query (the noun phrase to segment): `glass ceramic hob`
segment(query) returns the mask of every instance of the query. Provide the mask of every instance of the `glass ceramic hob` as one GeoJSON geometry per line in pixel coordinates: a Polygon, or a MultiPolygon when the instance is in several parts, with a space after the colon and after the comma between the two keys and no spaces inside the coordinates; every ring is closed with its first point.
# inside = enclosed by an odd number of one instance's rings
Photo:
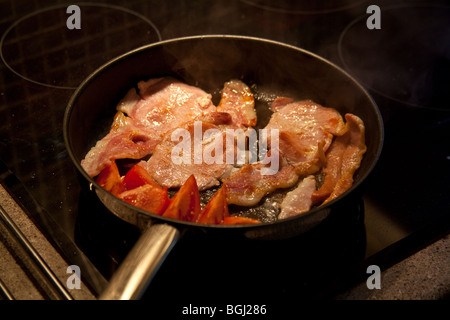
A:
{"type": "Polygon", "coordinates": [[[81,11],[81,29],[69,29],[67,25],[69,1],[0,1],[1,62],[0,67],[0,153],[2,182],[69,263],[79,265],[85,281],[96,294],[100,293],[140,234],[137,230],[109,213],[90,193],[83,190],[65,148],[62,133],[62,120],[67,102],[80,82],[102,64],[119,55],[142,45],[184,36],[207,34],[230,34],[256,36],[283,42],[306,49],[335,63],[356,78],[372,95],[383,115],[385,130],[384,148],[378,164],[368,180],[364,195],[347,205],[342,212],[335,212],[319,227],[297,238],[274,242],[239,241],[213,238],[194,232],[187,234],[168,256],[143,298],[157,300],[164,296],[215,298],[223,296],[262,297],[267,299],[312,298],[330,298],[367,278],[366,267],[373,264],[378,265],[382,270],[403,259],[445,233],[449,230],[450,134],[450,8],[445,1],[327,1],[315,2],[250,0],[202,1],[123,1],[86,1],[78,4],[81,11]],[[376,4],[380,10],[381,29],[369,29],[367,8],[376,4]]]}

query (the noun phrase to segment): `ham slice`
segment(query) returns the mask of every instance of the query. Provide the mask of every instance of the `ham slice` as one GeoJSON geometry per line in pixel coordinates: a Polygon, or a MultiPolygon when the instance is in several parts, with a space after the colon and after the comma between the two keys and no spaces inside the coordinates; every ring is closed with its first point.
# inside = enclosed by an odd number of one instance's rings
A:
{"type": "Polygon", "coordinates": [[[358,117],[352,114],[345,114],[346,124],[346,132],[343,136],[336,137],[326,155],[326,165],[323,170],[325,177],[324,182],[320,188],[312,194],[314,203],[326,203],[330,201],[343,193],[351,187],[353,183],[353,175],[359,167],[364,154],[366,152],[365,137],[365,129],[363,121],[358,117]]]}
{"type": "Polygon", "coordinates": [[[159,141],[157,138],[136,126],[130,118],[125,116],[122,112],[118,112],[115,117],[111,130],[105,137],[98,141],[94,147],[90,150],[80,164],[88,174],[93,177],[99,174],[105,168],[111,165],[117,159],[139,159],[151,153],[159,141]]]}
{"type": "Polygon", "coordinates": [[[311,198],[313,193],[316,189],[316,182],[315,177],[311,175],[303,179],[296,188],[292,191],[287,193],[281,204],[281,211],[279,215],[278,214],[278,219],[283,219],[306,212],[310,210],[313,203],[311,198]]]}
{"type": "Polygon", "coordinates": [[[94,177],[105,167],[110,164],[113,160],[126,158],[139,159],[152,153],[154,149],[166,133],[188,121],[217,110],[211,100],[211,95],[198,88],[186,84],[170,77],[163,78],[151,79],[146,82],[142,81],[138,83],[139,93],[134,89],[129,90],[125,97],[119,103],[117,108],[119,112],[113,124],[110,132],[91,149],[81,163],[83,167],[90,176],[94,177]]]}
{"type": "MultiPolygon", "coordinates": [[[[340,114],[335,109],[323,107],[309,100],[296,102],[288,98],[277,98],[272,105],[272,109],[276,111],[265,128],[269,133],[271,129],[279,129],[279,141],[278,152],[282,165],[280,171],[272,175],[262,175],[260,170],[266,166],[260,163],[245,166],[223,182],[227,189],[227,203],[245,206],[251,206],[256,204],[266,195],[280,188],[288,188],[294,186],[300,176],[305,176],[317,173],[325,160],[324,152],[328,149],[333,139],[333,135],[342,135],[346,129],[345,124],[340,114]]],[[[271,152],[274,152],[275,146],[271,145],[271,152]]]]}
{"type": "Polygon", "coordinates": [[[228,175],[233,167],[233,164],[227,164],[225,160],[225,133],[219,129],[219,127],[212,123],[197,121],[191,121],[176,129],[185,131],[173,131],[166,135],[162,142],[157,145],[152,156],[147,162],[141,161],[139,165],[145,168],[156,182],[161,185],[170,188],[180,188],[191,175],[195,176],[199,190],[204,190],[220,184],[219,179],[228,175]],[[195,142],[195,127],[202,128],[198,131],[204,139],[197,144],[200,148],[196,149],[195,142]],[[182,132],[189,135],[177,138],[176,132],[182,132]],[[209,137],[205,139],[204,135],[209,129],[212,133],[209,137]],[[212,155],[209,159],[205,156],[212,155]],[[221,151],[217,153],[217,159],[215,151],[221,151]],[[183,145],[187,140],[187,144],[183,145]]]}
{"type": "Polygon", "coordinates": [[[273,112],[277,112],[282,109],[286,105],[291,103],[294,102],[294,99],[287,97],[286,97],[280,96],[282,97],[277,97],[271,104],[270,108],[271,108],[273,112]]]}
{"type": "Polygon", "coordinates": [[[324,158],[324,154],[331,144],[334,135],[342,135],[346,129],[345,124],[341,116],[337,110],[330,108],[326,108],[310,100],[291,102],[285,99],[277,99],[271,109],[279,110],[273,114],[265,129],[279,129],[280,134],[279,138],[279,151],[282,157],[290,164],[294,166],[298,175],[304,176],[316,173],[321,169],[324,158]]]}
{"type": "Polygon", "coordinates": [[[253,164],[245,164],[240,170],[233,174],[228,178],[224,180],[223,184],[226,189],[227,195],[227,200],[228,204],[234,204],[244,206],[251,206],[255,205],[266,195],[280,188],[288,188],[293,186],[298,182],[298,177],[293,167],[288,165],[282,166],[280,170],[275,175],[262,175],[261,170],[263,167],[268,166],[261,163],[255,163],[253,164]]]}
{"type": "MultiPolygon", "coordinates": [[[[326,131],[334,135],[342,135],[346,130],[344,122],[339,112],[332,108],[326,108],[310,100],[304,100],[287,103],[281,106],[278,104],[277,109],[278,111],[273,114],[267,128],[275,127],[281,131],[288,131],[298,134],[302,134],[311,132],[315,132],[316,128],[322,128],[326,131]]],[[[275,103],[280,97],[273,102],[275,103]]]]}
{"type": "Polygon", "coordinates": [[[140,162],[160,185],[170,188],[179,188],[192,173],[196,179],[199,190],[203,190],[220,185],[220,180],[230,175],[236,160],[236,136],[230,146],[226,134],[227,129],[247,129],[252,125],[256,124],[256,114],[253,95],[247,85],[237,79],[224,83],[221,100],[215,112],[210,112],[201,115],[194,120],[185,123],[170,131],[156,148],[151,158],[146,163],[140,162]],[[173,162],[172,152],[181,141],[173,141],[172,135],[179,128],[189,132],[190,142],[190,151],[185,160],[173,162]],[[200,161],[195,161],[195,146],[194,137],[195,123],[201,123],[201,140],[200,161]],[[204,134],[209,131],[214,133],[205,138],[204,134]],[[227,153],[231,150],[232,154],[227,157],[227,153]],[[220,155],[215,153],[220,150],[220,155]],[[209,160],[204,156],[210,156],[209,160]],[[233,159],[232,163],[227,159],[233,159]]]}
{"type": "Polygon", "coordinates": [[[151,79],[145,82],[141,81],[138,85],[140,99],[138,101],[131,99],[132,103],[119,103],[118,110],[126,114],[136,122],[136,124],[148,131],[157,133],[160,136],[169,131],[178,127],[185,122],[198,117],[205,113],[217,111],[211,100],[211,95],[196,87],[192,86],[170,77],[161,78],[151,79]]]}
{"type": "Polygon", "coordinates": [[[232,80],[225,83],[223,88],[220,102],[217,108],[217,112],[225,112],[230,114],[232,118],[232,124],[228,128],[250,127],[255,126],[257,121],[257,115],[256,115],[254,98],[253,94],[248,86],[240,80],[232,80]]]}

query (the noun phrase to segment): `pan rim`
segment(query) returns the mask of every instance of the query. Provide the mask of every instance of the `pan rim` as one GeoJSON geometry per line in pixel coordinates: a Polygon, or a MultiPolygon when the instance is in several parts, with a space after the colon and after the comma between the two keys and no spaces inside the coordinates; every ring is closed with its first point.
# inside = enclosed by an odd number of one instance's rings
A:
{"type": "Polygon", "coordinates": [[[311,216],[317,212],[328,208],[345,198],[362,184],[372,172],[377,164],[382,152],[384,141],[384,126],[381,113],[375,101],[364,87],[353,77],[347,72],[332,62],[310,51],[285,43],[269,39],[258,37],[238,35],[218,34],[208,34],[174,38],[153,43],[136,48],[118,56],[110,60],[99,67],[84,79],[78,86],[70,98],[66,106],[63,121],[63,133],[66,149],[72,162],[78,170],[90,184],[91,188],[95,187],[99,191],[117,199],[128,208],[135,211],[139,214],[157,221],[166,223],[180,227],[194,227],[206,229],[238,229],[253,230],[286,223],[311,216]],[[129,57],[155,47],[182,41],[197,41],[205,39],[217,39],[240,40],[262,42],[273,45],[280,46],[299,52],[317,59],[333,68],[338,72],[342,74],[355,85],[364,96],[372,105],[377,115],[376,119],[377,121],[376,126],[379,130],[375,141],[379,143],[374,147],[376,151],[369,166],[362,176],[344,193],[322,206],[319,206],[301,214],[284,219],[271,222],[264,222],[257,224],[233,225],[212,225],[178,220],[161,216],[144,210],[134,206],[114,196],[97,184],[94,179],[88,175],[76,158],[72,150],[72,146],[68,130],[70,120],[75,103],[86,87],[93,81],[110,67],[129,57]]]}

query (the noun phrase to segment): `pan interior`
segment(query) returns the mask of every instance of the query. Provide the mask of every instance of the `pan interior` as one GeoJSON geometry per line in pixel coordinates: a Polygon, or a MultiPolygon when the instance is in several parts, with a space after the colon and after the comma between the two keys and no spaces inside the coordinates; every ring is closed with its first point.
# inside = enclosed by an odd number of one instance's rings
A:
{"type": "MultiPolygon", "coordinates": [[[[213,101],[217,105],[224,82],[234,79],[240,79],[250,86],[255,96],[258,119],[257,129],[265,127],[271,115],[270,104],[276,97],[283,96],[299,99],[310,99],[326,107],[336,108],[341,114],[354,113],[365,122],[367,151],[355,178],[354,186],[358,185],[372,169],[380,154],[382,142],[382,123],[377,107],[361,86],[345,73],[330,63],[312,54],[297,48],[261,39],[229,36],[205,36],[186,38],[164,42],[140,48],[116,59],[99,69],[86,80],[75,93],[69,105],[65,122],[65,132],[69,151],[75,164],[81,172],[91,183],[95,183],[82,169],[79,164],[91,147],[109,131],[117,103],[131,87],[136,86],[138,81],[164,76],[173,76],[189,84],[196,86],[213,95],[213,101]]],[[[251,216],[269,222],[274,220],[275,209],[270,205],[287,191],[285,190],[262,200],[261,204],[253,209],[251,216]]],[[[214,190],[213,188],[202,195],[204,202],[208,200],[214,190]]],[[[240,215],[239,208],[230,208],[235,211],[240,215]]]]}

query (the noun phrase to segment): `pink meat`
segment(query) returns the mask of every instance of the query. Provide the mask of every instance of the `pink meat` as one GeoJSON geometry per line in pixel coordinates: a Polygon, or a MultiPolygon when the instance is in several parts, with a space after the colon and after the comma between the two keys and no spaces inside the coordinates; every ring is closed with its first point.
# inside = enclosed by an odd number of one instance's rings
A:
{"type": "Polygon", "coordinates": [[[217,112],[225,112],[230,114],[232,118],[232,123],[229,127],[234,127],[238,128],[243,126],[246,127],[256,126],[257,118],[255,107],[254,97],[250,89],[246,84],[239,80],[232,80],[225,83],[222,92],[221,100],[217,108],[217,112]]]}
{"type": "Polygon", "coordinates": [[[135,103],[119,103],[118,110],[126,114],[135,121],[137,125],[149,132],[154,132],[161,136],[173,129],[178,127],[185,122],[198,117],[205,113],[214,112],[216,109],[211,100],[211,95],[198,88],[189,85],[173,78],[168,77],[152,79],[146,82],[140,81],[138,85],[140,99],[135,103]]]}
{"type": "Polygon", "coordinates": [[[285,106],[295,101],[294,100],[294,99],[287,97],[277,97],[271,104],[270,108],[271,106],[272,111],[277,112],[283,108],[285,106]]]}
{"type": "Polygon", "coordinates": [[[119,112],[113,124],[110,132],[91,149],[81,163],[88,174],[93,177],[100,173],[100,171],[114,160],[126,158],[139,159],[152,153],[157,144],[161,141],[166,133],[178,127],[185,122],[215,111],[216,107],[212,104],[211,95],[198,88],[188,85],[173,78],[168,77],[164,78],[152,79],[146,82],[142,81],[138,83],[139,94],[132,88],[119,103],[117,108],[119,112]]]}
{"type": "Polygon", "coordinates": [[[220,184],[219,179],[228,175],[234,165],[226,163],[225,155],[225,134],[215,125],[208,122],[199,122],[191,121],[176,129],[185,129],[189,134],[187,147],[180,147],[186,137],[178,140],[172,138],[172,131],[167,134],[161,143],[157,145],[151,158],[146,162],[143,161],[139,164],[146,169],[151,175],[154,180],[161,185],[170,188],[180,188],[184,183],[192,174],[195,176],[199,190],[204,190],[220,184]],[[203,136],[206,130],[216,130],[216,134],[198,144],[200,153],[195,153],[194,139],[195,123],[201,123],[201,133],[203,136]],[[208,163],[204,154],[211,154],[215,156],[216,150],[221,152],[222,156],[215,161],[208,163]],[[173,152],[180,157],[178,161],[174,161],[173,152]],[[183,159],[185,150],[187,153],[187,159],[183,159]],[[196,162],[196,154],[200,156],[196,162]]]}
{"type": "MultiPolygon", "coordinates": [[[[266,195],[278,189],[291,187],[295,185],[299,177],[317,173],[321,168],[325,160],[324,152],[328,149],[333,139],[333,135],[342,135],[346,129],[345,124],[341,116],[335,109],[323,107],[309,100],[297,102],[287,98],[280,98],[275,100],[272,109],[276,110],[265,129],[279,129],[279,150],[281,168],[275,175],[262,175],[260,171],[263,166],[260,162],[244,166],[237,172],[224,181],[227,191],[227,203],[245,206],[251,206],[256,204],[266,195]]],[[[275,146],[270,146],[272,152],[275,146]]]]}
{"type": "MultiPolygon", "coordinates": [[[[189,162],[174,163],[172,156],[172,151],[181,142],[172,140],[171,136],[175,129],[169,131],[163,141],[156,147],[152,156],[146,163],[140,162],[158,183],[169,188],[178,188],[194,173],[199,189],[203,190],[220,184],[220,180],[228,176],[236,163],[227,163],[226,148],[228,142],[226,136],[226,129],[247,128],[252,125],[256,124],[256,114],[253,95],[248,87],[242,82],[238,80],[232,80],[224,84],[221,100],[215,112],[204,114],[194,119],[202,122],[202,135],[209,129],[217,130],[217,135],[208,139],[202,139],[202,159],[201,163],[194,163],[194,127],[195,121],[189,121],[176,128],[185,128],[190,134],[191,152],[188,156],[189,162]],[[204,153],[211,154],[220,149],[223,156],[212,163],[205,163],[204,153]],[[220,146],[215,145],[220,141],[220,146]]],[[[236,159],[236,141],[232,141],[232,153],[229,158],[236,159]]]]}
{"type": "Polygon", "coordinates": [[[258,204],[263,197],[276,190],[282,188],[288,188],[294,186],[298,180],[298,176],[293,167],[288,165],[284,166],[274,175],[262,175],[261,170],[265,165],[258,163],[244,165],[239,171],[224,180],[223,184],[226,189],[228,204],[234,204],[244,206],[252,206],[258,204]]]}
{"type": "Polygon", "coordinates": [[[331,108],[326,108],[309,100],[286,103],[276,103],[276,111],[273,115],[265,129],[279,129],[280,134],[279,149],[281,155],[287,162],[295,167],[297,174],[305,176],[315,173],[320,170],[324,158],[324,154],[331,144],[334,135],[342,135],[346,129],[345,124],[339,112],[331,108]]]}
{"type": "Polygon", "coordinates": [[[349,189],[353,184],[353,175],[360,166],[363,156],[367,149],[365,142],[365,127],[363,121],[358,117],[352,114],[346,114],[345,116],[347,129],[345,134],[336,138],[333,142],[326,156],[327,160],[325,168],[323,170],[325,177],[323,185],[313,195],[313,201],[326,203],[337,197],[349,189]]]}
{"type": "Polygon", "coordinates": [[[310,210],[313,203],[311,198],[313,193],[316,189],[316,184],[315,177],[311,175],[303,179],[296,188],[292,191],[287,193],[281,204],[281,211],[277,219],[282,219],[286,218],[306,212],[310,210]]]}

